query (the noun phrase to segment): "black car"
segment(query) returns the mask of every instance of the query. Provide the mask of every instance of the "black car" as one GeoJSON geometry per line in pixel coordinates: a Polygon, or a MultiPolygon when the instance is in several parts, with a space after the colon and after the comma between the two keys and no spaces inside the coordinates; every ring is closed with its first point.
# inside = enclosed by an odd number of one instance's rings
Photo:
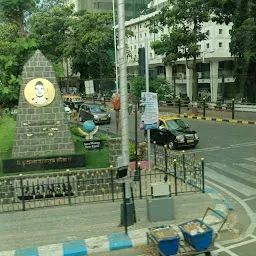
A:
{"type": "Polygon", "coordinates": [[[111,117],[110,113],[108,113],[104,106],[97,104],[82,104],[79,109],[79,113],[78,114],[80,123],[81,122],[88,120],[93,120],[95,124],[108,123],[108,125],[111,121],[111,117]]]}
{"type": "MultiPolygon", "coordinates": [[[[194,147],[198,144],[199,140],[199,138],[196,132],[197,131],[190,130],[189,126],[183,122],[183,120],[179,118],[175,117],[166,117],[162,118],[159,118],[159,124],[157,129],[151,129],[150,132],[150,138],[151,142],[155,142],[154,141],[158,144],[167,145],[169,149],[173,149],[185,147],[194,147]]],[[[145,134],[146,136],[146,132],[145,130],[145,134]]]]}

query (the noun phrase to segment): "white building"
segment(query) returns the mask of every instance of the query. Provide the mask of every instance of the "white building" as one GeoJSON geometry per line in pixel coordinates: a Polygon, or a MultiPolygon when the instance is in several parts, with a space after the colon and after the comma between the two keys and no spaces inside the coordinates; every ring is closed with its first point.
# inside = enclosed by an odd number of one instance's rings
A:
{"type": "MultiPolygon", "coordinates": [[[[198,59],[197,69],[198,73],[199,81],[198,87],[199,91],[205,89],[209,91],[211,96],[211,101],[216,102],[218,93],[220,96],[222,92],[222,84],[224,80],[224,93],[225,99],[231,99],[236,97],[236,90],[233,75],[233,64],[231,55],[229,49],[231,25],[222,25],[211,22],[203,24],[203,30],[208,33],[208,39],[200,43],[201,55],[198,59]]],[[[146,26],[149,22],[149,18],[155,15],[163,6],[168,4],[168,1],[164,0],[154,0],[147,6],[150,8],[155,8],[154,12],[146,15],[142,15],[136,19],[132,19],[126,22],[126,29],[132,30],[135,36],[128,38],[127,43],[130,53],[127,60],[129,75],[138,75],[138,49],[145,46],[145,39],[148,38],[149,44],[154,41],[160,39],[162,33],[167,33],[167,28],[162,32],[161,31],[157,34],[151,34],[146,26]]],[[[173,84],[175,78],[175,84],[176,94],[182,93],[188,95],[191,100],[192,96],[192,70],[186,68],[186,64],[184,60],[178,60],[176,63],[176,72],[172,71],[172,67],[164,67],[162,61],[162,57],[155,54],[153,49],[150,48],[148,52],[150,73],[153,75],[159,75],[164,77],[173,84]]]]}

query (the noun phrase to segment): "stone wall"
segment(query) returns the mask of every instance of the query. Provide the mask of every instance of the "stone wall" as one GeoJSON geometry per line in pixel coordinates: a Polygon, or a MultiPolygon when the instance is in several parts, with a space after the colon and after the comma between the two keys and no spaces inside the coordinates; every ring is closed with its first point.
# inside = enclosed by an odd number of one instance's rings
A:
{"type": "Polygon", "coordinates": [[[73,141],[71,132],[69,127],[64,109],[64,106],[59,87],[57,81],[55,71],[52,65],[38,49],[24,66],[22,74],[22,83],[20,91],[18,110],[16,125],[16,131],[12,153],[12,158],[33,157],[37,156],[66,155],[75,153],[75,147],[73,141]],[[34,106],[27,101],[24,94],[24,90],[27,83],[36,78],[41,78],[46,79],[54,85],[55,92],[55,96],[52,102],[48,105],[40,107],[34,106]]]}
{"type": "Polygon", "coordinates": [[[110,164],[114,167],[118,167],[118,160],[117,162],[118,157],[122,155],[121,144],[121,138],[109,138],[109,150],[110,164]]]}

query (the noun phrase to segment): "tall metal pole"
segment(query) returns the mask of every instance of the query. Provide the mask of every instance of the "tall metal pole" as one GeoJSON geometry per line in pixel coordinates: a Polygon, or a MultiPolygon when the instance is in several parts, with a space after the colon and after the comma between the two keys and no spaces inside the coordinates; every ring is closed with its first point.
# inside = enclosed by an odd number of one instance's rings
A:
{"type": "Polygon", "coordinates": [[[115,51],[114,49],[115,55],[115,65],[116,79],[115,84],[116,82],[116,91],[118,94],[118,69],[117,65],[118,67],[117,52],[116,36],[116,29],[115,14],[115,0],[112,0],[113,10],[113,18],[114,34],[114,45],[115,51]]]}
{"type": "MultiPolygon", "coordinates": [[[[145,42],[145,68],[146,84],[146,92],[149,92],[149,69],[148,52],[148,40],[146,37],[145,42]]],[[[148,168],[150,171],[151,167],[151,152],[150,147],[151,149],[150,140],[150,129],[148,129],[147,132],[147,137],[148,153],[148,168]]]]}
{"type": "Polygon", "coordinates": [[[128,99],[127,94],[128,96],[127,83],[127,61],[126,57],[125,36],[125,7],[124,0],[118,0],[118,14],[119,36],[119,63],[120,85],[120,91],[121,119],[121,125],[122,147],[122,161],[124,165],[128,165],[129,161],[129,139],[128,130],[129,132],[128,123],[128,99]]]}

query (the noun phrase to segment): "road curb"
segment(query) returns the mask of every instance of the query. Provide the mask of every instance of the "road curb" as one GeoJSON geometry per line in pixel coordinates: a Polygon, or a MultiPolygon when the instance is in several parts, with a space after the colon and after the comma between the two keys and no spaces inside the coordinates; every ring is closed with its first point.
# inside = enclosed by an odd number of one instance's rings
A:
{"type": "Polygon", "coordinates": [[[229,119],[225,119],[213,117],[206,117],[193,115],[181,114],[172,113],[160,112],[159,115],[163,115],[165,116],[169,114],[170,115],[175,115],[182,118],[185,118],[199,120],[211,121],[220,122],[230,123],[239,124],[245,124],[256,125],[256,122],[252,121],[241,120],[229,119]]]}
{"type": "MultiPolygon", "coordinates": [[[[57,256],[64,256],[87,255],[125,249],[140,246],[147,244],[146,233],[148,230],[148,228],[141,229],[129,231],[128,236],[123,233],[113,234],[106,236],[94,237],[82,240],[74,241],[63,243],[37,247],[33,248],[28,248],[21,250],[0,252],[0,256],[48,256],[52,255],[57,256]]],[[[205,193],[209,195],[215,203],[215,207],[214,210],[220,214],[225,218],[227,218],[230,211],[233,211],[234,209],[228,201],[224,199],[222,195],[217,191],[211,188],[205,188],[205,193]]],[[[218,231],[220,225],[223,220],[219,215],[213,212],[213,213],[205,217],[204,222],[209,225],[213,227],[214,231],[218,231]]],[[[172,227],[178,232],[182,240],[183,236],[177,224],[171,224],[172,227]]],[[[198,219],[202,219],[201,215],[198,219]]]]}

